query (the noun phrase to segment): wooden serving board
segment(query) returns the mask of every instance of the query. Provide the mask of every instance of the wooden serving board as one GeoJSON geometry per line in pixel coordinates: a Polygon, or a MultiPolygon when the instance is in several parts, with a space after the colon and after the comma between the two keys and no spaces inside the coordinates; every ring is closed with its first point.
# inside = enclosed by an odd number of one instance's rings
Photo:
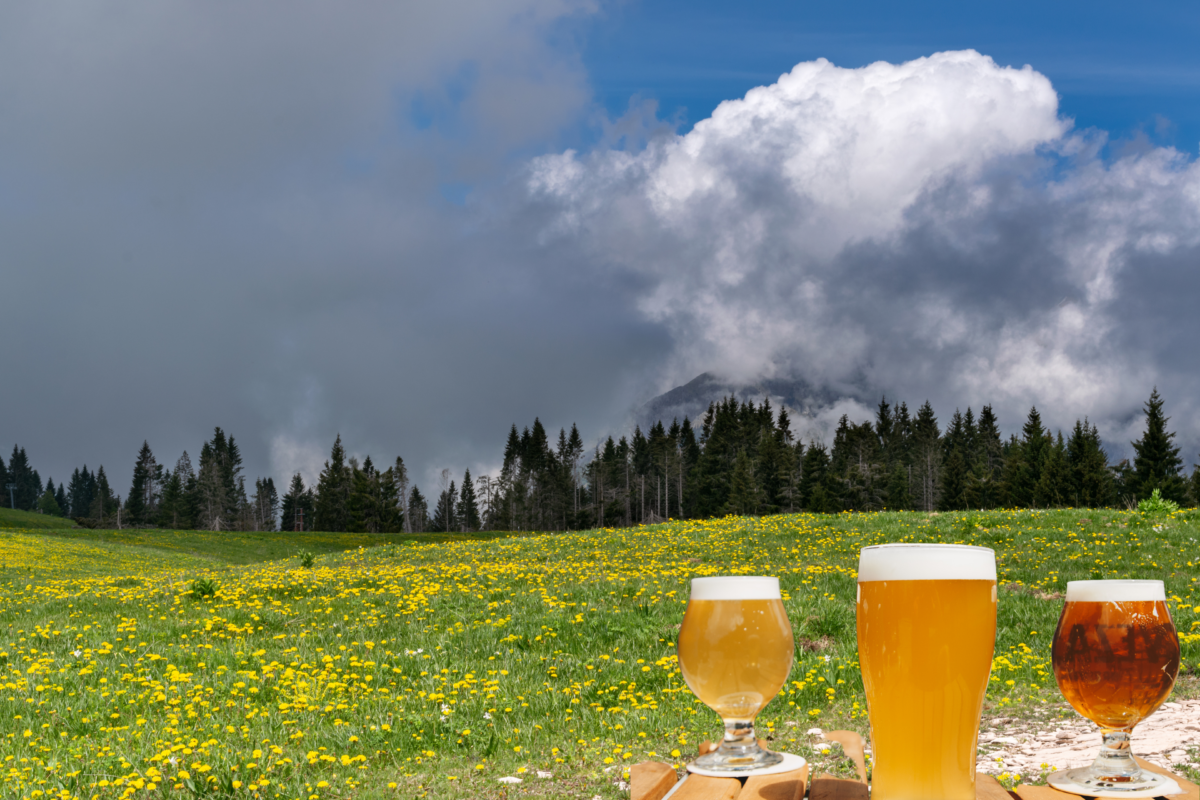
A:
{"type": "MultiPolygon", "coordinates": [[[[631,800],[802,800],[807,795],[808,800],[870,800],[866,783],[823,775],[809,782],[807,765],[796,772],[746,778],[715,778],[688,773],[682,780],[677,780],[676,770],[668,764],[646,762],[632,766],[630,780],[631,800]]],[[[1078,797],[1047,786],[1020,785],[1012,792],[1005,789],[994,776],[977,772],[977,800],[1071,800],[1078,797]]],[[[1138,758],[1138,764],[1144,768],[1173,778],[1185,793],[1158,800],[1200,800],[1200,788],[1183,777],[1138,758]]]]}

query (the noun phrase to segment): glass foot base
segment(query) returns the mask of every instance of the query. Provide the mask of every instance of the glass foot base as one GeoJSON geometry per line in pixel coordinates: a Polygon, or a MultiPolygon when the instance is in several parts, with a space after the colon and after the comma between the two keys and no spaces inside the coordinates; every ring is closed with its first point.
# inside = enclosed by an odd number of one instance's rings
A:
{"type": "Polygon", "coordinates": [[[1161,794],[1163,789],[1176,785],[1173,781],[1161,775],[1143,769],[1131,776],[1105,776],[1090,766],[1051,773],[1046,781],[1055,788],[1069,793],[1093,796],[1105,796],[1152,797],[1161,794]]]}
{"type": "Polygon", "coordinates": [[[784,758],[782,754],[764,750],[755,746],[752,752],[744,753],[734,753],[722,752],[722,748],[699,757],[692,763],[699,769],[707,773],[727,773],[733,775],[768,768],[783,763],[784,758]]]}
{"type": "Polygon", "coordinates": [[[761,776],[794,772],[805,767],[807,763],[805,759],[797,755],[786,753],[771,753],[771,755],[778,755],[782,760],[774,766],[758,767],[748,770],[744,769],[717,771],[711,771],[698,766],[695,761],[687,765],[687,772],[712,777],[740,777],[761,776]]]}

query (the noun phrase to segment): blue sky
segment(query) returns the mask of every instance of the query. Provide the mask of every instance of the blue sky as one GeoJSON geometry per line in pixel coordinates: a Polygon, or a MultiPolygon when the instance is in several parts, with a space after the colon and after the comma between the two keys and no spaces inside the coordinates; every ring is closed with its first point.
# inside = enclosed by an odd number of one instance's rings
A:
{"type": "Polygon", "coordinates": [[[749,88],[772,83],[799,62],[824,57],[843,67],[858,67],[880,60],[902,62],[943,50],[975,49],[1004,65],[1029,65],[1051,79],[1061,98],[1060,114],[1075,118],[1077,128],[1098,127],[1119,143],[1145,135],[1155,144],[1172,146],[1196,156],[1200,141],[1200,2],[1015,2],[993,3],[934,2],[836,3],[655,0],[620,4],[588,21],[584,34],[583,59],[597,98],[613,117],[624,112],[633,94],[658,100],[661,117],[684,120],[684,130],[705,117],[723,100],[743,96],[749,88]]]}

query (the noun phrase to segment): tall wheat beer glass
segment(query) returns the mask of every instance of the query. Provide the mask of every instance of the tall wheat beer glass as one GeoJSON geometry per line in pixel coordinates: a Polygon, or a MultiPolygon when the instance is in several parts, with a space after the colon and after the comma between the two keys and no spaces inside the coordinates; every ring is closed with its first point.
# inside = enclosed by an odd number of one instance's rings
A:
{"type": "Polygon", "coordinates": [[[1177,635],[1167,608],[1164,585],[1158,580],[1069,581],[1064,606],[1052,645],[1052,664],[1060,690],[1076,711],[1102,728],[1103,745],[1092,766],[1054,773],[1049,781],[1072,792],[1070,784],[1095,791],[1153,793],[1166,782],[1159,774],[1141,770],[1133,759],[1128,738],[1134,726],[1154,712],[1170,695],[1180,667],[1180,650],[1177,635]]]}
{"type": "Polygon", "coordinates": [[[677,652],[682,676],[698,698],[721,716],[727,731],[718,749],[697,759],[694,765],[708,771],[737,774],[781,764],[783,756],[760,748],[752,728],[755,717],[784,686],[792,665],[794,647],[792,631],[782,603],[778,579],[771,577],[715,577],[693,579],[688,606],[679,635],[677,652]]]}
{"type": "Polygon", "coordinates": [[[982,706],[990,672],[995,641],[997,596],[994,552],[988,548],[937,544],[892,544],[865,548],[861,551],[858,575],[857,630],[860,663],[866,694],[873,746],[872,800],[975,800],[976,747],[982,706]]]}

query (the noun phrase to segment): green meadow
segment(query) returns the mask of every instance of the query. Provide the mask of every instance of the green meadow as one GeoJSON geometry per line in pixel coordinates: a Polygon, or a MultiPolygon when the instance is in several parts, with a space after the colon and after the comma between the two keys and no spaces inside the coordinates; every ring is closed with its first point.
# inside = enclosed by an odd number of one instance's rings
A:
{"type": "Polygon", "coordinates": [[[1185,672],[1176,691],[1194,693],[1199,657],[1200,514],[1193,510],[1153,516],[1135,512],[1062,510],[927,514],[899,513],[740,517],[546,535],[391,535],[65,530],[36,525],[38,515],[0,514],[0,796],[29,798],[210,797],[327,798],[628,797],[618,784],[629,765],[649,758],[682,765],[721,724],[682,684],[673,647],[693,576],[766,573],[780,578],[797,643],[792,679],[760,717],[760,731],[776,748],[798,752],[834,772],[847,766],[814,750],[809,727],[867,729],[854,634],[855,566],[860,547],[890,541],[962,542],[995,548],[1000,576],[999,627],[986,713],[1040,717],[1066,714],[1049,666],[1049,646],[1067,580],[1114,576],[1164,579],[1183,647],[1185,672]]]}

